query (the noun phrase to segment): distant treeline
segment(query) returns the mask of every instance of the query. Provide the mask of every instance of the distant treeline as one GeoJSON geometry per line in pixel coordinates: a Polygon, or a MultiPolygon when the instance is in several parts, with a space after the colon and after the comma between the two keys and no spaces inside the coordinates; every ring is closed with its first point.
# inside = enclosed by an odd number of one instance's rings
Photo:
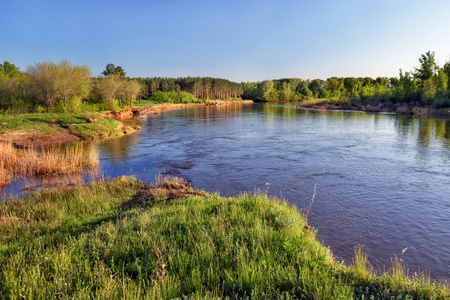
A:
{"type": "Polygon", "coordinates": [[[412,72],[400,72],[399,77],[379,77],[375,78],[367,77],[362,78],[348,77],[332,77],[325,80],[318,79],[308,80],[293,78],[274,80],[268,80],[256,83],[252,82],[242,83],[243,89],[243,98],[259,101],[284,100],[325,99],[345,100],[354,99],[359,99],[377,102],[406,103],[412,103],[420,105],[433,105],[437,107],[450,106],[450,65],[448,61],[442,68],[435,63],[435,53],[428,52],[419,59],[421,66],[412,72]]]}
{"type": "Polygon", "coordinates": [[[225,79],[206,77],[194,77],[170,78],[152,77],[154,78],[135,78],[140,82],[145,85],[146,89],[145,90],[147,96],[150,96],[157,91],[170,92],[177,92],[184,91],[193,94],[196,98],[207,99],[236,99],[241,97],[243,92],[243,88],[242,84],[230,81],[225,79]]]}
{"type": "Polygon", "coordinates": [[[437,108],[450,106],[450,61],[441,67],[436,64],[434,52],[429,51],[419,58],[420,66],[413,71],[403,73],[401,69],[398,77],[363,77],[331,77],[326,80],[317,79],[309,80],[294,78],[237,83],[225,79],[206,77],[164,78],[160,77],[144,78],[129,78],[122,67],[108,64],[100,77],[93,77],[89,66],[73,66],[66,60],[59,63],[47,62],[35,63],[22,72],[13,64],[6,61],[0,65],[0,110],[12,113],[52,111],[59,112],[71,111],[76,112],[91,110],[117,109],[132,105],[135,100],[142,98],[162,102],[175,100],[180,101],[203,101],[209,99],[249,99],[257,101],[296,101],[308,99],[329,99],[346,101],[352,99],[358,99],[381,103],[409,103],[417,105],[432,105],[437,108]],[[185,93],[191,93],[192,97],[185,93]]]}

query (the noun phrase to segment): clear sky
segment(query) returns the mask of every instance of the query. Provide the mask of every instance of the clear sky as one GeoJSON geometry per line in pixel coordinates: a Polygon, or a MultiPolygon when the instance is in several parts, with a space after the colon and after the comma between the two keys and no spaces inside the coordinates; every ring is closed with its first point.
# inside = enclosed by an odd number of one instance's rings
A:
{"type": "Polygon", "coordinates": [[[163,0],[157,1],[145,0],[2,0],[0,23],[0,62],[7,60],[24,70],[32,63],[50,60],[56,63],[67,58],[73,65],[89,65],[95,75],[99,75],[108,63],[123,67],[129,77],[170,77],[203,76],[218,77],[236,81],[258,81],[291,77],[310,79],[331,77],[398,76],[399,69],[410,71],[419,66],[419,56],[429,50],[435,52],[438,62],[441,66],[450,59],[450,0],[417,0],[342,0],[338,1],[302,0],[163,0]]]}

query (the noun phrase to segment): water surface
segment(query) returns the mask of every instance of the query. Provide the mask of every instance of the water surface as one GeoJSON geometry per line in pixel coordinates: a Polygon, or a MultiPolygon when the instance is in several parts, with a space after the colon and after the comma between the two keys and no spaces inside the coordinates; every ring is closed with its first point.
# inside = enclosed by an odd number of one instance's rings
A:
{"type": "Polygon", "coordinates": [[[178,174],[192,182],[195,187],[229,196],[261,190],[285,199],[303,209],[310,205],[315,185],[317,192],[308,217],[309,223],[318,230],[318,235],[325,245],[329,246],[337,259],[351,262],[355,245],[363,245],[368,252],[371,263],[378,268],[390,265],[390,258],[400,257],[411,270],[428,269],[433,278],[450,279],[450,119],[444,119],[403,117],[389,114],[370,114],[358,112],[322,111],[299,109],[290,104],[267,103],[219,107],[198,107],[168,112],[151,118],[134,120],[144,128],[140,133],[99,142],[102,167],[108,175],[138,174],[140,178],[152,181],[160,171],[178,174]]]}

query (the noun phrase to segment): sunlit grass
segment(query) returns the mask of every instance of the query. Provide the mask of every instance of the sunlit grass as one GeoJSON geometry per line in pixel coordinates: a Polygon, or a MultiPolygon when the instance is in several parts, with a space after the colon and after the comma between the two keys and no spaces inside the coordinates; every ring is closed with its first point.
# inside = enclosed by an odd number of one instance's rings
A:
{"type": "Polygon", "coordinates": [[[44,114],[31,114],[9,115],[0,115],[0,129],[4,131],[15,130],[26,131],[30,133],[52,135],[61,135],[58,131],[59,128],[69,129],[71,133],[85,140],[91,140],[97,138],[103,138],[115,136],[120,136],[124,134],[122,128],[123,124],[116,120],[109,118],[105,118],[99,113],[80,114],[70,113],[48,113],[44,114]],[[92,119],[93,116],[97,121],[89,124],[88,119],[92,119]]]}
{"type": "Polygon", "coordinates": [[[450,295],[447,288],[424,277],[408,277],[401,262],[381,276],[376,276],[368,266],[366,253],[360,248],[356,253],[353,267],[348,267],[335,261],[328,248],[322,246],[297,209],[281,200],[270,198],[263,194],[227,198],[194,190],[182,179],[160,177],[151,185],[129,177],[123,177],[110,181],[101,181],[58,190],[43,190],[32,193],[27,200],[11,199],[0,206],[0,298],[83,298],[167,299],[188,297],[197,298],[213,298],[324,299],[447,299],[450,295]]]}

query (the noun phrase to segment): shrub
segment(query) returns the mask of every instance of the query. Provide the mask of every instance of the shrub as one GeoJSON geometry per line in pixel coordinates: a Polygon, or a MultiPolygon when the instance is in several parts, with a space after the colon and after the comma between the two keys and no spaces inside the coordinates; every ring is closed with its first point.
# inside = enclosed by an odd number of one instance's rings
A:
{"type": "Polygon", "coordinates": [[[435,99],[433,103],[436,108],[446,108],[450,107],[450,98],[438,98],[440,99],[435,99]]]}
{"type": "Polygon", "coordinates": [[[183,91],[177,92],[172,92],[174,91],[169,92],[155,91],[149,99],[157,103],[198,103],[204,101],[202,100],[197,98],[193,95],[187,92],[183,91]]]}

